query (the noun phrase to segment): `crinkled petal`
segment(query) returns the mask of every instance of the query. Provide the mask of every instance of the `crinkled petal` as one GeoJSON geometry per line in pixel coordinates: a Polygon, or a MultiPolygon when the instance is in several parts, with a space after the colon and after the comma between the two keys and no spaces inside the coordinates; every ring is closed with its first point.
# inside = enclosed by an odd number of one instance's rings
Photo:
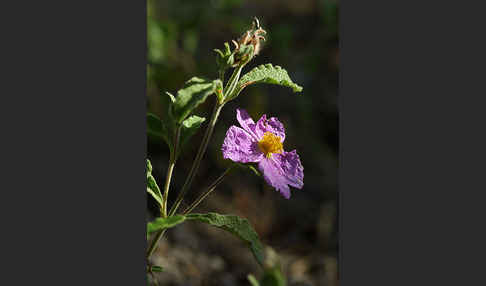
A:
{"type": "Polygon", "coordinates": [[[266,123],[267,123],[266,126],[267,130],[280,137],[282,143],[285,139],[285,130],[283,124],[275,117],[271,117],[273,118],[268,119],[266,123]]]}
{"type": "Polygon", "coordinates": [[[270,132],[277,136],[281,137],[281,141],[282,143],[285,139],[285,130],[283,125],[277,118],[273,117],[269,119],[268,120],[265,113],[258,121],[256,124],[255,129],[255,133],[257,137],[258,140],[261,140],[265,132],[270,132]]]}
{"type": "Polygon", "coordinates": [[[266,114],[263,114],[261,118],[257,121],[255,128],[255,133],[257,137],[258,140],[261,140],[265,132],[269,131],[266,126],[266,120],[267,122],[266,114]]]}
{"type": "Polygon", "coordinates": [[[237,119],[241,127],[257,140],[259,139],[256,135],[255,131],[255,127],[256,125],[252,118],[249,115],[246,110],[238,108],[236,111],[237,115],[237,119]]]}
{"type": "Polygon", "coordinates": [[[264,178],[267,183],[273,187],[283,195],[286,199],[290,199],[290,190],[288,186],[286,178],[283,173],[283,170],[276,161],[272,159],[273,155],[271,158],[265,158],[259,162],[259,169],[263,174],[264,178]]]}
{"type": "Polygon", "coordinates": [[[289,185],[293,187],[301,189],[303,186],[303,167],[295,150],[291,152],[284,152],[281,154],[275,153],[269,158],[265,158],[259,162],[259,168],[268,184],[272,186],[282,194],[286,199],[290,199],[290,192],[289,185]]]}
{"type": "Polygon", "coordinates": [[[241,128],[235,126],[231,126],[228,130],[222,146],[223,157],[226,159],[230,159],[233,161],[242,163],[255,162],[261,161],[264,156],[264,154],[259,150],[257,142],[250,134],[241,128]]]}
{"type": "Polygon", "coordinates": [[[261,117],[256,124],[253,120],[249,115],[246,110],[237,108],[237,119],[242,128],[255,138],[257,141],[261,140],[265,132],[270,132],[281,138],[282,143],[285,139],[285,130],[283,125],[276,117],[272,117],[268,120],[265,114],[261,117]]]}
{"type": "Polygon", "coordinates": [[[300,189],[303,187],[303,177],[304,179],[303,169],[304,169],[301,163],[299,156],[295,150],[289,152],[284,152],[281,154],[274,154],[275,160],[280,162],[280,167],[282,168],[285,175],[290,186],[300,189]]]}

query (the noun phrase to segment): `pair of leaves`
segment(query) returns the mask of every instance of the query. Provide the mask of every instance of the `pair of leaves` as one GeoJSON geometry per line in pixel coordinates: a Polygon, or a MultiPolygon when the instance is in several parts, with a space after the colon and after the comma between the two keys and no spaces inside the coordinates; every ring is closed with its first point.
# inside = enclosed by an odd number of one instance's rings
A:
{"type": "Polygon", "coordinates": [[[299,93],[304,89],[292,81],[287,72],[287,71],[279,66],[274,66],[271,64],[259,65],[261,66],[256,67],[241,77],[234,91],[227,100],[231,100],[237,97],[242,90],[247,86],[252,84],[261,83],[274,84],[283,86],[291,88],[294,92],[299,93]]]}
{"type": "Polygon", "coordinates": [[[178,150],[175,156],[177,158],[183,146],[187,144],[192,136],[194,135],[206,118],[195,115],[189,116],[196,108],[206,100],[208,96],[214,93],[221,97],[223,88],[220,80],[209,81],[195,77],[186,82],[185,87],[178,91],[176,97],[167,92],[171,99],[169,107],[168,116],[165,122],[156,115],[151,113],[147,113],[147,131],[148,135],[156,139],[165,141],[172,152],[174,149],[178,150]],[[176,131],[179,127],[181,128],[179,146],[174,146],[176,131]]]}
{"type": "Polygon", "coordinates": [[[163,204],[162,199],[162,194],[158,185],[157,184],[155,179],[152,174],[152,167],[151,163],[149,159],[146,159],[146,166],[147,186],[147,192],[156,200],[161,208],[163,204]]]}
{"type": "Polygon", "coordinates": [[[223,215],[215,213],[199,214],[178,215],[165,218],[158,218],[154,221],[147,224],[147,237],[152,233],[173,227],[187,220],[203,222],[215,227],[228,231],[247,243],[259,265],[263,265],[264,256],[263,247],[258,237],[258,235],[247,220],[234,215],[223,215]]]}

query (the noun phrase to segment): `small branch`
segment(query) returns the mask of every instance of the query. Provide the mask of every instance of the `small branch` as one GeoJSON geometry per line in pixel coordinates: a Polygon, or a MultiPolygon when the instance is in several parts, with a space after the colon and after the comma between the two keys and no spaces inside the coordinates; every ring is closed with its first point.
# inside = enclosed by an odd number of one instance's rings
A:
{"type": "Polygon", "coordinates": [[[178,147],[180,136],[182,125],[179,125],[176,130],[174,140],[173,146],[174,146],[172,151],[170,155],[170,159],[164,187],[163,199],[162,214],[163,218],[167,217],[167,208],[168,194],[173,170],[175,166],[178,149],[178,147]]]}
{"type": "Polygon", "coordinates": [[[235,165],[231,165],[231,166],[227,168],[223,174],[219,177],[208,187],[207,191],[200,195],[183,213],[184,215],[189,213],[197,207],[207,196],[213,192],[216,188],[223,180],[226,176],[232,169],[235,165]]]}
{"type": "Polygon", "coordinates": [[[219,69],[219,78],[223,84],[224,82],[225,69],[221,69],[220,71],[219,69]]]}
{"type": "Polygon", "coordinates": [[[204,155],[208,145],[210,138],[211,137],[220,112],[224,104],[220,104],[218,100],[214,107],[210,122],[207,128],[201,144],[188,176],[174,204],[169,212],[169,216],[174,215],[180,205],[182,201],[184,196],[188,190],[190,188],[194,178],[200,165],[201,160],[204,155]]]}
{"type": "MultiPolygon", "coordinates": [[[[180,136],[182,125],[179,125],[176,130],[174,140],[174,145],[171,151],[168,170],[167,172],[166,179],[164,187],[162,211],[162,217],[167,218],[167,206],[168,196],[173,169],[174,169],[176,161],[180,136]]],[[[155,250],[158,243],[165,231],[165,230],[157,232],[157,233],[149,248],[147,255],[148,260],[152,254],[155,250]]]]}
{"type": "Polygon", "coordinates": [[[157,232],[155,237],[152,242],[147,253],[147,258],[148,260],[153,253],[154,252],[159,241],[163,236],[166,230],[165,228],[164,230],[157,232]]]}
{"type": "Polygon", "coordinates": [[[154,283],[155,286],[159,286],[157,279],[153,272],[149,272],[152,277],[152,279],[154,283]]]}

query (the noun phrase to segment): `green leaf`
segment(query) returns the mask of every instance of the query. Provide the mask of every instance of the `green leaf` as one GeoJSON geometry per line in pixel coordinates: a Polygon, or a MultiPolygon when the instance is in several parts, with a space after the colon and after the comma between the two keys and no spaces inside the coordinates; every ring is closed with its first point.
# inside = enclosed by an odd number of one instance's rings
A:
{"type": "Polygon", "coordinates": [[[162,198],[156,193],[154,192],[152,188],[148,187],[147,188],[147,192],[156,200],[159,205],[160,206],[164,205],[163,204],[162,198]]]}
{"type": "Polygon", "coordinates": [[[166,91],[165,93],[170,97],[172,103],[176,102],[175,101],[175,96],[171,94],[171,93],[166,91]]]}
{"type": "Polygon", "coordinates": [[[184,88],[178,91],[175,100],[171,106],[171,112],[172,116],[177,123],[182,123],[192,112],[195,108],[201,104],[206,100],[208,96],[216,92],[218,86],[222,86],[221,80],[208,81],[197,77],[193,77],[193,78],[186,82],[184,88]]]}
{"type": "Polygon", "coordinates": [[[209,213],[205,214],[190,214],[186,215],[186,220],[194,220],[206,223],[219,228],[227,231],[235,235],[247,243],[259,264],[263,266],[263,262],[264,256],[263,247],[259,239],[257,234],[248,221],[249,220],[233,215],[222,215],[215,213],[209,213]]]}
{"type": "Polygon", "coordinates": [[[154,177],[152,175],[152,167],[151,163],[148,158],[147,160],[146,158],[146,163],[147,167],[146,171],[147,179],[147,191],[158,203],[161,208],[163,204],[162,199],[162,194],[156,182],[154,177]]]}
{"type": "Polygon", "coordinates": [[[266,269],[262,278],[260,281],[261,286],[285,286],[287,285],[285,277],[284,277],[279,268],[280,267],[272,267],[274,268],[266,269]]]}
{"type": "Polygon", "coordinates": [[[157,266],[153,265],[153,267],[152,265],[150,269],[151,271],[152,272],[163,272],[163,267],[159,266],[157,266]]]}
{"type": "Polygon", "coordinates": [[[166,229],[171,228],[185,221],[186,217],[182,215],[177,215],[169,217],[165,218],[160,217],[156,219],[152,222],[147,223],[147,236],[155,232],[166,229]]]}
{"type": "Polygon", "coordinates": [[[177,157],[180,153],[182,149],[186,146],[192,136],[197,132],[201,125],[206,119],[204,117],[200,117],[195,115],[192,115],[182,122],[182,126],[180,138],[180,146],[177,150],[177,157]]]}
{"type": "Polygon", "coordinates": [[[219,70],[224,73],[224,71],[230,67],[234,64],[234,53],[231,52],[229,44],[226,41],[224,44],[225,47],[223,51],[219,49],[214,49],[214,51],[218,54],[216,58],[216,62],[219,70]]]}
{"type": "Polygon", "coordinates": [[[286,70],[278,66],[274,66],[271,64],[259,65],[261,66],[256,67],[241,77],[235,90],[231,96],[228,100],[230,100],[238,96],[241,91],[247,86],[253,84],[260,83],[275,84],[291,88],[295,92],[301,92],[303,88],[292,81],[289,76],[286,70]]]}
{"type": "Polygon", "coordinates": [[[146,159],[146,169],[147,177],[148,177],[150,173],[150,176],[153,169],[152,165],[149,159],[146,159]]]}
{"type": "Polygon", "coordinates": [[[148,136],[150,136],[158,140],[159,140],[163,139],[169,147],[170,148],[172,148],[172,141],[167,127],[160,118],[156,115],[152,113],[147,113],[147,132],[148,136]]]}

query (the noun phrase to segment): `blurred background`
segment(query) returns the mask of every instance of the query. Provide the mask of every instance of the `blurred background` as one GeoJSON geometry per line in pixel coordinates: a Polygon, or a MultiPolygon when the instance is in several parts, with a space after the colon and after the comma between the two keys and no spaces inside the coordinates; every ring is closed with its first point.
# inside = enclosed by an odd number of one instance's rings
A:
{"type": "MultiPolygon", "coordinates": [[[[304,187],[300,190],[292,189],[291,200],[286,200],[260,178],[245,170],[235,170],[194,212],[212,211],[227,214],[235,214],[247,218],[254,227],[263,242],[277,253],[283,273],[289,285],[338,285],[338,176],[338,107],[339,37],[338,26],[339,0],[271,0],[261,1],[239,0],[147,0],[147,15],[148,60],[147,69],[147,93],[148,111],[165,118],[169,99],[165,91],[175,94],[187,80],[194,76],[218,79],[215,48],[222,49],[224,43],[236,39],[251,26],[251,19],[256,15],[267,34],[261,53],[245,67],[242,74],[261,64],[270,63],[281,66],[287,70],[292,80],[303,87],[302,95],[293,94],[291,89],[275,85],[253,85],[246,88],[237,99],[225,105],[194,183],[181,209],[188,204],[220,175],[230,163],[222,158],[220,149],[227,129],[232,125],[237,125],[235,111],[237,107],[245,108],[255,121],[263,114],[278,117],[285,127],[287,136],[284,145],[286,151],[297,150],[304,167],[304,187]]],[[[188,222],[169,230],[153,257],[154,263],[164,267],[165,271],[155,276],[161,285],[250,285],[246,277],[251,272],[259,279],[263,271],[254,260],[250,251],[241,241],[231,235],[203,224],[188,222]]],[[[171,186],[170,201],[174,201],[192,164],[205,128],[204,124],[177,162],[171,186]]],[[[169,158],[169,150],[165,144],[148,138],[148,156],[154,167],[153,173],[160,186],[164,180],[169,158]]],[[[196,114],[208,118],[214,103],[214,96],[197,109],[196,114]]],[[[156,203],[149,198],[147,220],[157,215],[156,203]]]]}

